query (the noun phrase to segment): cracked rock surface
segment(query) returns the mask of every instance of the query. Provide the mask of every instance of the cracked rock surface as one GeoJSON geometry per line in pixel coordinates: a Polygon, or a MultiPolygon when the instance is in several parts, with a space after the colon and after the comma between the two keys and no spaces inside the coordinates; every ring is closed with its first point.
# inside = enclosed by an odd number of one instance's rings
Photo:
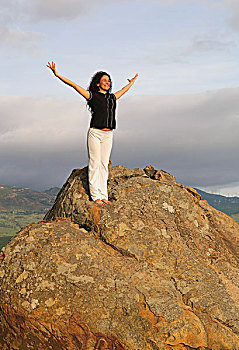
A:
{"type": "Polygon", "coordinates": [[[0,345],[3,350],[47,349],[72,350],[76,349],[183,350],[193,349],[206,350],[239,350],[239,245],[239,225],[228,216],[216,210],[203,201],[195,190],[177,183],[174,177],[163,170],[159,171],[150,166],[144,169],[129,169],[119,166],[110,168],[108,188],[112,204],[99,206],[89,200],[87,181],[87,168],[74,170],[60,191],[54,205],[42,222],[29,225],[19,231],[5,248],[4,258],[0,263],[0,282],[1,286],[0,301],[0,345]]]}

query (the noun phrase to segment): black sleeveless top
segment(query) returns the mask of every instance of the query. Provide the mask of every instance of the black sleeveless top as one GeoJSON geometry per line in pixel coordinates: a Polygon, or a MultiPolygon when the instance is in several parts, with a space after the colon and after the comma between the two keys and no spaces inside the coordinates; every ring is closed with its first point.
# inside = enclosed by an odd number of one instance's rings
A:
{"type": "Polygon", "coordinates": [[[109,93],[93,92],[90,91],[90,97],[88,100],[88,104],[91,110],[92,116],[90,124],[90,127],[94,127],[100,129],[107,128],[111,129],[115,129],[116,127],[115,111],[116,109],[116,98],[114,94],[113,93],[109,93]]]}

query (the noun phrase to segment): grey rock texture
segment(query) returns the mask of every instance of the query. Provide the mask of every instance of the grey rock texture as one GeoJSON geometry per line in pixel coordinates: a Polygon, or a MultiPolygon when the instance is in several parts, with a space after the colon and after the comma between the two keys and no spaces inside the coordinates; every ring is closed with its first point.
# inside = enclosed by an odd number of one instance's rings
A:
{"type": "Polygon", "coordinates": [[[239,350],[239,262],[239,225],[228,216],[209,206],[194,189],[178,184],[173,176],[162,170],[158,171],[151,166],[141,169],[129,169],[118,166],[110,168],[108,189],[112,204],[99,206],[89,200],[87,181],[87,168],[74,170],[60,192],[53,207],[47,214],[44,221],[22,228],[5,248],[4,257],[0,263],[1,303],[0,314],[1,322],[0,329],[2,349],[89,349],[176,350],[196,349],[205,350],[239,350]]]}

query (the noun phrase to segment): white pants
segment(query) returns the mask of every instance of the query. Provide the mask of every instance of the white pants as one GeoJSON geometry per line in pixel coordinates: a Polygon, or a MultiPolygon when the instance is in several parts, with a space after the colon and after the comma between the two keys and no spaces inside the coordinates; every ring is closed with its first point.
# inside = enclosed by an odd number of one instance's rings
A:
{"type": "Polygon", "coordinates": [[[88,134],[88,150],[89,164],[88,168],[89,186],[91,198],[94,200],[99,199],[108,199],[107,185],[108,175],[108,167],[110,155],[112,147],[113,135],[113,131],[105,131],[98,129],[94,128],[90,128],[88,134]]]}

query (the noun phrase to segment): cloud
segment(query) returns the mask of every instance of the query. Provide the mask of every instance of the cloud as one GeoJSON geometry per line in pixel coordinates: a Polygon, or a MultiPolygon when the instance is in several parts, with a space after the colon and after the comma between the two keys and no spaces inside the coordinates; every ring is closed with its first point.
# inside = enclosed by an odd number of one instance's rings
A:
{"type": "Polygon", "coordinates": [[[34,53],[38,48],[37,42],[43,39],[45,35],[31,31],[24,31],[19,29],[15,30],[8,28],[3,28],[5,29],[0,29],[0,39],[1,45],[8,46],[16,48],[25,48],[33,52],[34,53]]]}
{"type": "MultiPolygon", "coordinates": [[[[152,164],[157,168],[162,168],[174,174],[179,182],[195,186],[222,186],[238,181],[239,165],[237,161],[239,144],[238,134],[239,122],[239,88],[234,88],[189,95],[173,96],[141,96],[124,98],[118,102],[118,111],[117,118],[118,128],[115,133],[114,145],[111,158],[114,165],[121,164],[131,167],[143,167],[148,164],[152,164]]],[[[42,188],[62,184],[70,172],[72,168],[85,166],[87,162],[86,138],[89,122],[89,115],[83,100],[69,100],[50,98],[9,97],[0,97],[0,113],[2,117],[0,121],[0,160],[2,165],[0,173],[0,182],[37,188],[42,188]]]]}
{"type": "Polygon", "coordinates": [[[239,29],[239,5],[238,0],[224,0],[223,2],[224,6],[225,6],[229,9],[230,13],[229,17],[228,18],[228,22],[233,28],[238,29],[239,29]]]}
{"type": "MultiPolygon", "coordinates": [[[[27,49],[33,53],[39,53],[39,42],[46,36],[41,33],[25,30],[23,26],[43,21],[68,20],[73,20],[93,10],[97,5],[101,6],[105,3],[109,3],[111,0],[104,0],[100,3],[96,0],[87,1],[79,0],[50,0],[46,1],[42,0],[10,0],[12,1],[4,0],[0,0],[1,15],[0,18],[0,45],[10,47],[27,49]]],[[[124,1],[122,0],[114,0],[117,1],[124,1]]]]}
{"type": "Polygon", "coordinates": [[[89,13],[96,10],[94,9],[99,6],[101,7],[105,4],[116,2],[122,2],[126,0],[103,0],[99,2],[98,0],[92,0],[88,1],[82,0],[47,0],[49,1],[41,0],[13,0],[9,1],[5,0],[0,0],[0,4],[2,11],[3,18],[9,22],[9,20],[13,21],[28,21],[32,22],[41,21],[47,21],[63,19],[64,20],[73,20],[81,16],[89,13]]]}
{"type": "Polygon", "coordinates": [[[213,36],[207,35],[203,36],[205,37],[194,37],[192,43],[192,45],[188,47],[185,51],[182,51],[181,55],[187,55],[200,52],[219,51],[223,51],[235,45],[236,44],[232,41],[227,39],[225,40],[213,36]]]}
{"type": "Polygon", "coordinates": [[[23,5],[23,2],[14,0],[12,1],[0,0],[1,11],[0,24],[0,42],[1,46],[4,46],[16,48],[22,48],[27,49],[33,53],[38,52],[38,45],[39,41],[45,37],[43,34],[36,32],[22,29],[22,24],[27,21],[27,15],[24,11],[23,5]]]}
{"type": "Polygon", "coordinates": [[[62,100],[55,98],[38,98],[14,96],[7,96],[5,97],[0,97],[0,112],[1,116],[0,123],[0,161],[2,165],[0,171],[0,183],[43,189],[56,185],[60,187],[70,173],[72,168],[83,166],[87,163],[86,133],[88,126],[89,118],[84,101],[76,100],[62,100]]]}
{"type": "Polygon", "coordinates": [[[196,36],[191,39],[191,43],[189,45],[185,44],[182,48],[182,42],[180,46],[176,46],[174,45],[163,51],[158,54],[158,52],[154,52],[154,53],[145,57],[150,62],[154,64],[163,64],[161,63],[167,64],[171,62],[176,63],[180,62],[184,62],[189,56],[198,55],[202,56],[202,54],[208,55],[209,53],[222,52],[227,52],[236,45],[234,41],[230,40],[222,35],[214,34],[216,35],[208,34],[196,36]]]}
{"type": "Polygon", "coordinates": [[[195,186],[223,184],[230,183],[238,180],[239,165],[236,161],[239,144],[238,134],[239,120],[239,102],[238,97],[239,89],[226,89],[217,91],[192,95],[172,96],[159,96],[129,99],[131,102],[120,107],[121,113],[118,145],[114,152],[115,160],[120,163],[125,162],[134,166],[142,166],[146,163],[152,163],[173,173],[179,181],[195,186]]]}
{"type": "Polygon", "coordinates": [[[239,183],[237,180],[236,182],[222,186],[213,186],[201,188],[203,190],[210,193],[214,193],[223,195],[228,196],[234,196],[239,197],[239,183]]]}
{"type": "Polygon", "coordinates": [[[81,15],[85,14],[88,10],[90,6],[89,2],[78,0],[50,0],[46,1],[42,0],[31,0],[30,4],[29,1],[25,0],[23,3],[23,8],[30,18],[34,20],[49,20],[60,19],[71,20],[76,18],[81,15]]]}
{"type": "Polygon", "coordinates": [[[73,148],[73,145],[80,140],[83,134],[82,125],[86,126],[88,120],[87,116],[86,106],[77,100],[71,101],[54,98],[42,98],[11,96],[2,96],[0,99],[0,109],[2,117],[0,121],[0,141],[1,149],[6,151],[9,147],[17,153],[28,150],[30,154],[32,149],[37,149],[45,152],[54,147],[60,151],[63,147],[73,148]]]}

